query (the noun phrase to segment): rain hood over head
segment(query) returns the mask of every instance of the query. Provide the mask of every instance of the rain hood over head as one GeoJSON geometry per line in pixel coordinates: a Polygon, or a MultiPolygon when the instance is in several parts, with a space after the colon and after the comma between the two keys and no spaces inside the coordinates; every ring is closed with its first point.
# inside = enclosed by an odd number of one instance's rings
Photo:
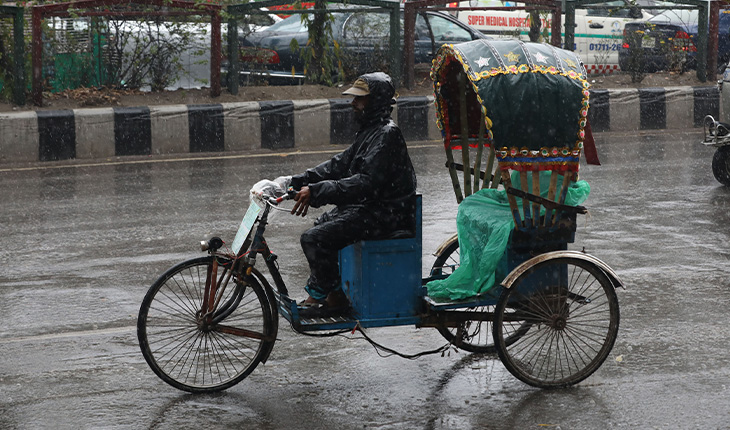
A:
{"type": "Polygon", "coordinates": [[[365,83],[367,86],[369,101],[363,116],[359,122],[364,125],[376,122],[380,119],[385,117],[389,117],[392,111],[392,105],[396,104],[395,95],[395,88],[389,75],[382,72],[375,72],[362,75],[358,78],[351,88],[342,94],[360,95],[355,93],[361,83],[365,83]]]}

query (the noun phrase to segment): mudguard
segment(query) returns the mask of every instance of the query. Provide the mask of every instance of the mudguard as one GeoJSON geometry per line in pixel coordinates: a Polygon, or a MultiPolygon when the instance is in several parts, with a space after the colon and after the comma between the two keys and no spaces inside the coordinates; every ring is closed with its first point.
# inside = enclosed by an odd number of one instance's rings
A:
{"type": "Polygon", "coordinates": [[[453,234],[453,235],[440,244],[436,251],[431,255],[437,256],[441,255],[448,246],[456,240],[458,240],[457,232],[453,234]]]}
{"type": "Polygon", "coordinates": [[[584,252],[563,250],[564,251],[555,251],[541,254],[524,262],[518,266],[502,281],[501,285],[505,288],[510,288],[517,278],[533,266],[541,262],[566,257],[579,259],[591,263],[600,269],[610,280],[615,289],[619,287],[626,289],[624,284],[612,268],[598,258],[584,252]]]}

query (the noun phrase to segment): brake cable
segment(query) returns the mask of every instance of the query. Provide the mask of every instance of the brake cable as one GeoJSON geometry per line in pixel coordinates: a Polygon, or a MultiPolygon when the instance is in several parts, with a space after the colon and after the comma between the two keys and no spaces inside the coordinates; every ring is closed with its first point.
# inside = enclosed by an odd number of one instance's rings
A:
{"type": "MultiPolygon", "coordinates": [[[[449,355],[453,344],[450,342],[434,350],[423,351],[415,354],[408,354],[402,353],[378,343],[368,336],[358,321],[353,329],[345,329],[324,333],[314,333],[298,330],[294,325],[290,323],[293,330],[302,335],[313,337],[329,337],[340,336],[350,340],[357,340],[357,338],[346,336],[343,334],[350,332],[353,336],[357,330],[360,332],[363,338],[373,346],[379,356],[384,358],[394,355],[407,359],[412,360],[428,355],[439,354],[443,357],[448,350],[449,355]]],[[[455,346],[453,351],[458,352],[458,350],[455,346]]]]}

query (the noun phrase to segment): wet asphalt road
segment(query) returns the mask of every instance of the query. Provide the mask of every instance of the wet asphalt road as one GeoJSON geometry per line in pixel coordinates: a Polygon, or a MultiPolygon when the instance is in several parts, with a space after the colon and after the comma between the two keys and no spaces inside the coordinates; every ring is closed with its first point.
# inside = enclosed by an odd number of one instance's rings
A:
{"type": "MultiPolygon", "coordinates": [[[[316,339],[295,334],[282,319],[278,341],[268,362],[236,387],[216,395],[189,395],[168,386],[153,374],[140,354],[135,333],[136,313],[147,288],[169,265],[199,255],[197,242],[214,233],[231,240],[247,205],[247,189],[258,179],[299,172],[329,157],[326,153],[161,161],[151,159],[126,163],[11,169],[0,167],[0,262],[0,315],[0,429],[233,429],[483,429],[730,428],[730,362],[728,356],[730,288],[728,240],[730,236],[730,191],[714,181],[710,165],[714,150],[699,145],[698,133],[602,134],[596,137],[603,167],[582,166],[582,176],[593,188],[572,249],[584,248],[613,267],[629,288],[619,293],[622,316],[619,338],[607,362],[590,378],[574,388],[552,391],[531,388],[509,374],[496,357],[475,357],[463,352],[412,360],[381,356],[361,338],[316,339]]],[[[411,147],[424,200],[424,253],[430,253],[455,230],[456,205],[439,144],[411,147]]],[[[298,291],[307,276],[297,238],[315,217],[304,220],[281,213],[267,232],[291,291],[298,291]]],[[[369,330],[370,337],[407,354],[434,349],[445,343],[436,330],[402,327],[369,330]]],[[[425,256],[424,270],[434,261],[425,256]]]]}

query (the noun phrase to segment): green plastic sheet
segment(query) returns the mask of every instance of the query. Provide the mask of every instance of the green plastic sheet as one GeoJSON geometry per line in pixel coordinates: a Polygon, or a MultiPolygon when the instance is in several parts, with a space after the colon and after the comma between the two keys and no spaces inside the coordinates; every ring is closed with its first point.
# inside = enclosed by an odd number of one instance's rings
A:
{"type": "MultiPolygon", "coordinates": [[[[464,300],[478,296],[488,295],[493,289],[509,272],[512,268],[506,267],[505,253],[514,224],[505,190],[483,189],[468,197],[460,203],[457,216],[457,229],[460,253],[460,265],[447,279],[431,281],[426,285],[429,297],[439,302],[464,300]]],[[[567,192],[565,204],[573,206],[582,204],[587,199],[591,186],[585,181],[581,180],[571,184],[567,192]]],[[[540,189],[545,191],[541,193],[542,197],[547,197],[551,172],[543,170],[540,174],[540,189]]],[[[521,188],[519,172],[513,172],[511,180],[514,188],[521,188]]],[[[528,184],[532,183],[532,172],[527,173],[528,184]]],[[[520,208],[522,199],[517,199],[520,208]]],[[[560,176],[557,183],[563,180],[560,176]]]]}

